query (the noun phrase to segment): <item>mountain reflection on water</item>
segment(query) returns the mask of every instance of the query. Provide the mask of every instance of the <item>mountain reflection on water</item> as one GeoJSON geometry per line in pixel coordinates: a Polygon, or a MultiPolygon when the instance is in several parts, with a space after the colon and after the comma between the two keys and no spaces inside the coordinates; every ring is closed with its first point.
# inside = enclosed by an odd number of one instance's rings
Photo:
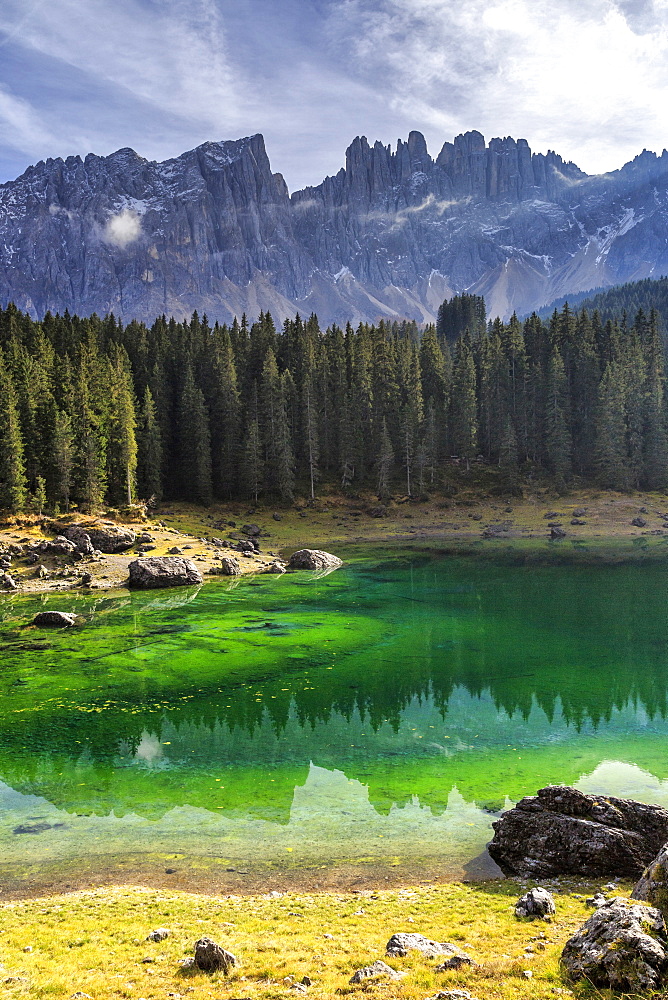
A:
{"type": "Polygon", "coordinates": [[[251,861],[287,850],[326,862],[344,857],[443,856],[457,871],[483,849],[497,810],[550,782],[576,783],[606,792],[665,802],[663,783],[668,777],[666,568],[661,562],[611,566],[527,566],[404,552],[388,560],[386,552],[370,552],[323,580],[304,575],[244,581],[232,588],[221,582],[177,594],[6,600],[2,606],[0,669],[0,844],[5,860],[19,859],[29,827],[31,853],[45,861],[71,853],[158,850],[226,851],[251,861]],[[82,629],[49,634],[20,628],[43,604],[81,611],[88,620],[82,629]],[[300,831],[292,848],[282,842],[300,831]]]}

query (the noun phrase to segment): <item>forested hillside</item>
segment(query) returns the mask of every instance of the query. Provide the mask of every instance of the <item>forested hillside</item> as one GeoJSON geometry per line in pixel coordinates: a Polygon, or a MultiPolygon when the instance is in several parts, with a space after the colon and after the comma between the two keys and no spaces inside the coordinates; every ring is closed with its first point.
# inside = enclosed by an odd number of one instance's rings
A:
{"type": "Polygon", "coordinates": [[[656,309],[659,315],[659,325],[661,333],[665,335],[668,330],[668,277],[662,277],[658,279],[645,279],[612,287],[563,297],[538,313],[542,318],[549,319],[554,309],[561,310],[566,302],[574,309],[580,310],[584,309],[591,313],[597,310],[603,322],[625,315],[633,319],[641,309],[648,316],[652,309],[656,309]]]}
{"type": "MultiPolygon", "coordinates": [[[[504,483],[511,490],[523,469],[542,468],[561,486],[575,475],[614,488],[664,488],[668,483],[663,351],[655,313],[637,315],[632,328],[565,308],[547,324],[535,316],[465,331],[452,345],[430,325],[420,336],[414,323],[320,329],[316,317],[286,321],[279,331],[267,313],[250,327],[244,322],[212,327],[195,313],[187,324],[159,318],[150,326],[107,319],[48,315],[38,323],[12,306],[0,311],[0,505],[10,509],[121,504],[129,498],[167,497],[203,503],[240,497],[290,499],[297,493],[313,496],[321,479],[344,490],[370,488],[382,496],[438,489],[454,455],[464,470],[479,457],[501,467],[504,483]]],[[[445,315],[461,316],[461,303],[445,315]]]]}

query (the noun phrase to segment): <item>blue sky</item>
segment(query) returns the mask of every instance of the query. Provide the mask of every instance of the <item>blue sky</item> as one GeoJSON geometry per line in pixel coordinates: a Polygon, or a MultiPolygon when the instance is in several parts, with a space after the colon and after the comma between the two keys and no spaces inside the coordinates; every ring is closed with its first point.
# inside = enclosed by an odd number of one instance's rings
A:
{"type": "Polygon", "coordinates": [[[345,148],[358,133],[393,144],[415,127],[425,134],[432,156],[459,132],[475,128],[491,136],[525,137],[536,152],[553,148],[591,173],[614,169],[645,147],[659,151],[668,143],[668,0],[2,0],[0,7],[0,181],[10,179],[41,158],[93,152],[103,155],[128,145],[150,159],[165,159],[210,139],[232,139],[262,131],[274,169],[283,173],[291,190],[320,180],[343,165],[345,148]]]}

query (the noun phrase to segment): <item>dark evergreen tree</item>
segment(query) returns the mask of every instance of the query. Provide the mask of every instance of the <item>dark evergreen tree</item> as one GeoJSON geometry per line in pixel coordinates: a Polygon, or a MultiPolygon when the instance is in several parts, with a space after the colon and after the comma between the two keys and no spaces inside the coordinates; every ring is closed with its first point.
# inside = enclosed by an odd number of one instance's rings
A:
{"type": "Polygon", "coordinates": [[[26,483],[24,459],[24,449],[19,420],[17,397],[9,373],[6,368],[4,359],[0,354],[0,506],[15,512],[21,510],[26,501],[26,483]]]}
{"type": "Polygon", "coordinates": [[[160,426],[157,418],[156,407],[148,384],[145,389],[142,404],[139,412],[138,429],[138,450],[137,487],[139,496],[147,500],[153,499],[160,500],[163,492],[162,475],[162,436],[160,426]]]}
{"type": "Polygon", "coordinates": [[[476,375],[470,340],[467,333],[457,344],[454,361],[450,417],[450,430],[453,453],[466,461],[467,471],[470,466],[470,462],[477,452],[477,410],[476,375]]]}

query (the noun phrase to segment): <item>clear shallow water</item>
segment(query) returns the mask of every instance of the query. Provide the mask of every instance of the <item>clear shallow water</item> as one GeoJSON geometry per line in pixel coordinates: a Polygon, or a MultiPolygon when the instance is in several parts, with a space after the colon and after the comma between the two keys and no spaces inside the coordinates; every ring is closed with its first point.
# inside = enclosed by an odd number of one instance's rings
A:
{"type": "Polygon", "coordinates": [[[551,781],[668,804],[668,563],[604,566],[530,566],[376,549],[323,579],[301,574],[229,584],[219,580],[198,590],[99,597],[5,598],[0,608],[0,873],[8,884],[37,884],[66,874],[175,869],[182,880],[209,878],[217,885],[237,879],[323,877],[350,871],[372,878],[388,871],[407,878],[491,874],[491,863],[480,859],[497,811],[551,781]],[[53,633],[20,627],[44,604],[85,614],[83,628],[53,633]]]}

